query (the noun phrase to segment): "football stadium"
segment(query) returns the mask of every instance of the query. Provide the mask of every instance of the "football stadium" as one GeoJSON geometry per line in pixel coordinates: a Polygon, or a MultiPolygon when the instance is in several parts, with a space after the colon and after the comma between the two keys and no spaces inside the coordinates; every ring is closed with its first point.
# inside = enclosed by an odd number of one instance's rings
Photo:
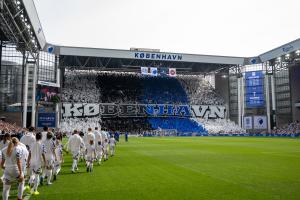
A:
{"type": "Polygon", "coordinates": [[[46,41],[38,13],[33,0],[0,0],[0,130],[1,192],[3,200],[12,199],[44,199],[48,200],[71,199],[226,199],[234,200],[256,199],[300,199],[300,89],[300,38],[255,56],[248,57],[177,53],[148,48],[111,49],[55,45],[46,41]]]}

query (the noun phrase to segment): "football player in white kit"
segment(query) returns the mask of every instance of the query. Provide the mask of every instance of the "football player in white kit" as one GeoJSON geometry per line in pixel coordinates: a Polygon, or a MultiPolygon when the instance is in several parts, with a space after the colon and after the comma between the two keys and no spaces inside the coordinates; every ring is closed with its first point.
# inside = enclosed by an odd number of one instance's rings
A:
{"type": "Polygon", "coordinates": [[[115,138],[112,136],[109,141],[110,148],[110,152],[111,156],[114,156],[116,142],[115,138]]]}
{"type": "MultiPolygon", "coordinates": [[[[84,135],[84,141],[86,149],[88,145],[89,146],[91,141],[93,141],[93,145],[95,145],[95,135],[93,131],[92,132],[92,128],[88,128],[88,132],[84,135]]],[[[86,165],[88,164],[86,150],[85,153],[85,157],[86,165]]]]}
{"type": "Polygon", "coordinates": [[[24,144],[27,148],[29,151],[29,146],[33,143],[34,143],[36,139],[35,138],[34,131],[33,133],[34,129],[33,127],[30,127],[28,132],[25,133],[20,140],[20,142],[24,144]]]}
{"type": "Polygon", "coordinates": [[[74,173],[76,169],[77,171],[78,169],[78,162],[80,155],[81,148],[82,149],[86,148],[85,147],[83,140],[79,135],[77,130],[74,130],[74,131],[73,135],[69,138],[68,143],[67,150],[71,149],[69,150],[71,151],[73,158],[73,162],[71,172],[74,173]]]}
{"type": "MultiPolygon", "coordinates": [[[[34,133],[34,128],[32,127],[30,127],[28,132],[25,133],[20,140],[21,143],[25,145],[28,151],[29,154],[29,149],[31,144],[32,144],[36,141],[34,133]]],[[[25,171],[23,171],[25,176],[27,175],[27,171],[30,168],[26,168],[28,169],[25,169],[25,171]]],[[[29,186],[26,186],[27,191],[28,190],[30,189],[29,186]]],[[[30,173],[28,173],[29,177],[30,175],[30,173]]],[[[31,184],[30,182],[29,185],[31,184]]]]}
{"type": "Polygon", "coordinates": [[[89,144],[86,147],[86,160],[87,168],[87,172],[92,172],[93,170],[93,162],[96,156],[96,151],[95,147],[94,140],[90,140],[89,144]]]}
{"type": "Polygon", "coordinates": [[[54,166],[54,162],[58,160],[57,159],[55,151],[55,143],[53,139],[53,135],[52,132],[48,132],[46,141],[43,142],[43,147],[45,151],[45,155],[46,161],[45,171],[43,171],[43,174],[40,180],[40,184],[42,185],[43,184],[43,180],[47,175],[47,181],[46,185],[50,185],[52,184],[51,182],[52,174],[54,166]]]}
{"type": "Polygon", "coordinates": [[[91,141],[95,142],[95,135],[92,131],[92,128],[88,128],[88,131],[86,135],[85,133],[84,140],[86,146],[91,143],[89,142],[91,141]]]}
{"type": "Polygon", "coordinates": [[[47,138],[48,128],[47,126],[44,126],[43,129],[42,133],[41,131],[42,137],[42,142],[46,141],[47,138]]]}
{"type": "Polygon", "coordinates": [[[105,139],[103,145],[103,149],[104,161],[108,160],[108,141],[109,140],[105,139]]]}
{"type": "Polygon", "coordinates": [[[54,164],[54,168],[53,175],[54,179],[52,180],[56,180],[57,178],[57,176],[61,169],[61,166],[63,162],[63,148],[62,139],[62,135],[57,135],[55,144],[55,153],[57,157],[57,161],[54,164]]]}
{"type": "Polygon", "coordinates": [[[102,156],[103,152],[102,139],[102,135],[98,129],[98,127],[95,127],[95,133],[94,131],[95,137],[95,139],[96,143],[95,141],[96,153],[96,158],[98,162],[98,164],[101,164],[102,156]]]}
{"type": "MultiPolygon", "coordinates": [[[[17,146],[21,149],[21,161],[22,169],[24,176],[24,181],[25,183],[25,178],[27,174],[27,162],[29,154],[29,152],[27,148],[23,143],[19,142],[17,146]]],[[[29,188],[28,188],[29,190],[31,189],[29,188]]]]}
{"type": "Polygon", "coordinates": [[[2,150],[2,157],[1,166],[3,170],[4,168],[3,188],[3,192],[2,194],[3,200],[8,200],[10,190],[12,182],[13,181],[17,180],[19,184],[18,187],[18,200],[21,200],[23,195],[24,187],[24,175],[22,169],[22,163],[21,159],[22,153],[22,149],[18,146],[19,142],[18,138],[13,137],[9,143],[8,146],[3,149],[2,150]]]}
{"type": "Polygon", "coordinates": [[[45,156],[45,151],[42,144],[42,135],[40,132],[36,134],[36,141],[30,145],[29,157],[28,159],[27,166],[30,168],[31,174],[30,178],[29,183],[33,183],[34,181],[33,189],[33,193],[34,195],[38,195],[39,193],[37,190],[39,184],[40,176],[42,169],[43,163],[45,166],[46,161],[45,156]]]}

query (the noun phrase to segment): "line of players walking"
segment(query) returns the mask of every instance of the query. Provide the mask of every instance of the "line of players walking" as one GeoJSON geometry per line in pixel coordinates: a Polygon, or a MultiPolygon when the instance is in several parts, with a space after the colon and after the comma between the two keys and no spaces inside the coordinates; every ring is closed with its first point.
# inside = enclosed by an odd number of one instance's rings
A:
{"type": "Polygon", "coordinates": [[[104,157],[104,161],[108,159],[109,150],[112,157],[114,154],[116,142],[115,137],[109,137],[108,133],[102,132],[96,127],[94,133],[90,127],[87,133],[83,137],[79,136],[79,132],[75,130],[64,147],[62,141],[62,134],[57,134],[56,136],[45,127],[43,132],[34,133],[34,128],[31,127],[27,133],[19,140],[15,137],[11,138],[9,134],[5,134],[4,139],[0,144],[0,155],[1,167],[4,171],[3,175],[1,179],[3,183],[3,191],[2,196],[3,200],[8,200],[11,185],[16,181],[18,182],[18,199],[22,199],[24,191],[26,190],[34,195],[39,195],[38,186],[43,185],[46,180],[46,185],[50,185],[56,180],[64,161],[63,152],[65,148],[71,152],[73,157],[73,162],[71,172],[74,173],[78,170],[78,162],[83,159],[86,163],[86,172],[93,172],[93,164],[96,160],[100,165],[104,157]],[[25,177],[28,176],[28,184],[25,188],[25,177]]]}
{"type": "Polygon", "coordinates": [[[86,160],[86,172],[93,172],[93,164],[96,160],[100,165],[103,157],[104,161],[106,161],[109,155],[109,151],[110,149],[110,156],[114,156],[116,141],[114,137],[110,137],[107,132],[100,132],[96,126],[94,131],[90,128],[88,129],[88,133],[82,137],[80,136],[78,131],[74,129],[73,135],[69,139],[66,145],[68,150],[72,153],[73,161],[71,172],[74,173],[78,170],[78,164],[79,160],[86,160]]]}

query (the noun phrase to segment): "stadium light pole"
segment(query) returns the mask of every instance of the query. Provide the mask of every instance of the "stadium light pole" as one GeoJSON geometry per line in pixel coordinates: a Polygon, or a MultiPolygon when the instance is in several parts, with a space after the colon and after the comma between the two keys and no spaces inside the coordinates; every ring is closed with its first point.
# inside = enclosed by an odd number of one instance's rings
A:
{"type": "Polygon", "coordinates": [[[272,119],[274,123],[275,128],[276,126],[276,103],[275,88],[275,84],[274,73],[272,73],[271,78],[271,93],[272,97],[271,95],[272,99],[272,109],[273,119],[272,119]]]}
{"type": "MultiPolygon", "coordinates": [[[[31,108],[32,106],[31,121],[31,126],[34,127],[35,127],[36,119],[36,93],[37,79],[37,75],[38,61],[32,64],[34,64],[33,76],[32,91],[32,103],[31,108]]],[[[37,59],[39,56],[40,55],[37,55],[37,59]]]]}
{"type": "Polygon", "coordinates": [[[267,125],[268,131],[270,134],[271,128],[271,127],[270,120],[271,122],[270,113],[271,115],[270,110],[270,89],[269,80],[269,76],[267,72],[267,66],[268,65],[264,64],[266,74],[265,75],[265,86],[266,104],[267,120],[267,125]]]}
{"type": "Polygon", "coordinates": [[[243,80],[243,76],[239,76],[238,81],[238,124],[241,128],[242,126],[242,106],[243,108],[242,103],[243,99],[242,98],[243,94],[242,89],[243,83],[242,85],[243,80]]]}
{"type": "Polygon", "coordinates": [[[28,96],[28,85],[29,67],[27,63],[25,65],[25,76],[24,85],[23,102],[23,118],[22,122],[23,120],[22,127],[25,128],[26,128],[27,124],[27,112],[28,96]]]}
{"type": "MultiPolygon", "coordinates": [[[[55,104],[56,120],[56,127],[59,127],[60,121],[60,102],[58,102],[55,104]]],[[[56,73],[56,82],[59,86],[59,89],[61,85],[60,82],[60,69],[57,61],[58,59],[56,55],[55,57],[56,73]]]]}

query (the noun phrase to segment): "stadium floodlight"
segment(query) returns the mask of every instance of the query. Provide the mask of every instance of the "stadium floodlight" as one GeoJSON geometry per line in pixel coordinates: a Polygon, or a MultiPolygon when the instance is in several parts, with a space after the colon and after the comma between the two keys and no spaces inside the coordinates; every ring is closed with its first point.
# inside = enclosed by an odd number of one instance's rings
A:
{"type": "Polygon", "coordinates": [[[289,59],[290,58],[290,54],[286,54],[285,57],[285,59],[289,59]]]}
{"type": "Polygon", "coordinates": [[[297,50],[296,52],[296,56],[297,54],[299,57],[300,53],[300,50],[297,50]]]}
{"type": "Polygon", "coordinates": [[[281,61],[281,57],[279,57],[278,56],[277,61],[281,61]]]}

